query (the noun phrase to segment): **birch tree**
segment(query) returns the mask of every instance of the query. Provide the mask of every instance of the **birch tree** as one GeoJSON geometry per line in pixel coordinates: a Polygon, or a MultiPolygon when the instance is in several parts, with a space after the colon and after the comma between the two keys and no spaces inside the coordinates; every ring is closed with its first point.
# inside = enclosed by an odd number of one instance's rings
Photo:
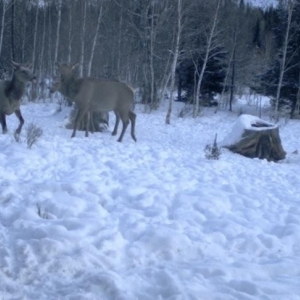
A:
{"type": "Polygon", "coordinates": [[[62,4],[62,0],[58,0],[58,14],[56,30],[56,37],[54,53],[54,63],[57,62],[58,56],[59,47],[60,39],[60,34],[61,20],[62,4]]]}
{"type": "Polygon", "coordinates": [[[47,14],[47,10],[48,9],[44,8],[43,15],[43,30],[41,44],[40,58],[39,63],[39,76],[41,77],[43,71],[44,61],[45,44],[46,38],[46,26],[47,14]]]}
{"type": "Polygon", "coordinates": [[[193,114],[194,117],[197,117],[199,113],[199,107],[200,95],[201,85],[206,67],[207,63],[210,58],[210,53],[212,49],[213,45],[213,40],[216,36],[216,29],[218,20],[218,16],[221,2],[221,0],[217,0],[217,4],[213,20],[210,31],[208,37],[205,53],[205,57],[204,58],[203,63],[197,84],[195,98],[195,106],[193,114]]]}
{"type": "Polygon", "coordinates": [[[275,107],[274,116],[275,120],[278,120],[278,112],[280,95],[284,76],[286,69],[286,64],[287,54],[289,42],[289,38],[291,26],[292,17],[294,8],[295,2],[294,0],[287,0],[287,11],[288,9],[287,23],[285,35],[283,48],[282,51],[282,57],[280,65],[280,69],[279,80],[277,87],[277,91],[275,101],[275,107]]]}
{"type": "Polygon", "coordinates": [[[83,15],[82,24],[81,41],[81,46],[80,59],[79,72],[81,78],[83,75],[85,55],[85,40],[86,24],[87,6],[87,1],[85,0],[83,0],[83,15]]]}
{"type": "Polygon", "coordinates": [[[145,109],[152,109],[152,105],[156,103],[157,93],[157,76],[159,75],[157,71],[156,64],[159,56],[156,52],[156,48],[159,43],[157,39],[161,31],[165,29],[163,24],[167,25],[169,19],[168,12],[171,2],[167,0],[163,1],[150,0],[138,1],[132,0],[123,2],[119,0],[115,0],[116,4],[123,9],[126,14],[127,25],[133,34],[136,41],[134,47],[138,48],[137,58],[136,56],[134,68],[137,68],[136,60],[140,59],[140,64],[139,68],[140,72],[140,77],[142,77],[141,83],[142,97],[142,103],[146,104],[145,109]]]}
{"type": "Polygon", "coordinates": [[[97,23],[93,39],[91,53],[88,64],[87,76],[91,76],[92,65],[95,52],[96,44],[97,44],[97,40],[99,36],[99,31],[101,22],[103,15],[103,3],[101,0],[99,5],[100,5],[98,14],[97,23]]]}
{"type": "Polygon", "coordinates": [[[172,111],[173,99],[173,91],[175,83],[175,77],[176,69],[179,53],[180,40],[182,29],[182,0],[177,0],[177,26],[176,39],[174,53],[172,64],[171,72],[170,97],[168,109],[165,122],[167,123],[165,124],[170,124],[171,115],[172,111]]]}
{"type": "Polygon", "coordinates": [[[36,59],[37,39],[38,20],[39,14],[39,7],[37,4],[35,14],[34,33],[33,44],[32,58],[31,60],[33,67],[34,70],[36,66],[36,59]]]}
{"type": "Polygon", "coordinates": [[[72,10],[70,9],[69,13],[68,11],[69,16],[68,23],[69,21],[68,36],[68,46],[67,61],[70,65],[71,61],[72,49],[72,35],[73,19],[72,10]]]}
{"type": "Polygon", "coordinates": [[[2,3],[2,12],[1,21],[0,38],[0,55],[2,54],[3,40],[5,27],[6,13],[8,9],[9,3],[8,1],[3,0],[2,3]]]}
{"type": "Polygon", "coordinates": [[[11,57],[14,62],[15,60],[15,1],[12,1],[11,8],[11,57]]]}

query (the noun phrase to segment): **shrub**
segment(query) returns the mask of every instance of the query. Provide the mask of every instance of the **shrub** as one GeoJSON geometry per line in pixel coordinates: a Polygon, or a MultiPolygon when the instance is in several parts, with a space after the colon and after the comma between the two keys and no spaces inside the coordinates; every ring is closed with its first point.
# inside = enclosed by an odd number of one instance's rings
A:
{"type": "Polygon", "coordinates": [[[213,145],[210,144],[206,145],[204,150],[205,152],[205,156],[207,159],[214,160],[218,160],[220,158],[221,152],[221,151],[217,144],[217,135],[216,133],[213,145]]]}
{"type": "Polygon", "coordinates": [[[36,204],[37,208],[37,213],[39,217],[45,219],[49,219],[49,216],[48,211],[46,208],[43,212],[42,209],[42,208],[40,204],[38,203],[36,204]]]}
{"type": "Polygon", "coordinates": [[[42,136],[43,130],[39,127],[36,125],[32,123],[30,123],[27,128],[26,131],[26,139],[28,148],[29,148],[30,150],[33,145],[38,139],[38,138],[42,136]]]}

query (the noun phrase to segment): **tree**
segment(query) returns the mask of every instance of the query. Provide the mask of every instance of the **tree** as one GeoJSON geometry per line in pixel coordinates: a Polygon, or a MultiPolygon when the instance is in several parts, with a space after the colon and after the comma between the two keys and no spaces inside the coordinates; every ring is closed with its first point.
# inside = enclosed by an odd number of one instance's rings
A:
{"type": "Polygon", "coordinates": [[[5,27],[6,14],[9,7],[9,2],[7,1],[2,1],[2,12],[1,21],[0,38],[0,56],[2,52],[3,42],[5,27]]]}
{"type": "Polygon", "coordinates": [[[93,39],[91,52],[90,57],[88,64],[88,68],[87,73],[88,76],[91,76],[91,72],[93,60],[95,52],[96,45],[98,36],[99,36],[99,32],[100,24],[102,20],[103,14],[103,1],[101,0],[99,5],[101,6],[98,9],[98,13],[97,24],[93,39]]]}
{"type": "Polygon", "coordinates": [[[170,98],[169,105],[166,117],[166,124],[170,124],[171,112],[172,112],[173,96],[173,90],[175,83],[175,75],[179,52],[180,39],[182,30],[182,0],[177,0],[177,27],[176,38],[175,47],[172,64],[171,73],[170,98]]]}
{"type": "Polygon", "coordinates": [[[282,49],[282,58],[280,64],[279,83],[278,81],[275,103],[275,120],[279,119],[278,118],[278,111],[280,94],[282,86],[283,80],[284,75],[286,71],[286,64],[287,54],[290,37],[290,30],[291,26],[292,18],[295,2],[294,0],[287,0],[287,7],[288,13],[286,29],[283,48],[282,49]]]}
{"type": "Polygon", "coordinates": [[[58,0],[58,8],[57,6],[58,12],[57,24],[56,31],[56,40],[55,45],[54,58],[54,62],[57,62],[58,58],[59,45],[60,39],[60,34],[61,20],[62,4],[62,0],[58,0]]]}
{"type": "Polygon", "coordinates": [[[195,106],[193,116],[197,117],[199,113],[199,109],[200,91],[201,86],[204,74],[208,61],[211,57],[210,55],[212,50],[215,46],[213,42],[215,41],[213,41],[216,36],[216,29],[218,20],[218,16],[221,2],[221,0],[217,0],[217,4],[214,15],[207,41],[204,60],[203,59],[203,64],[201,70],[199,74],[198,73],[199,77],[197,84],[195,98],[195,106]]]}

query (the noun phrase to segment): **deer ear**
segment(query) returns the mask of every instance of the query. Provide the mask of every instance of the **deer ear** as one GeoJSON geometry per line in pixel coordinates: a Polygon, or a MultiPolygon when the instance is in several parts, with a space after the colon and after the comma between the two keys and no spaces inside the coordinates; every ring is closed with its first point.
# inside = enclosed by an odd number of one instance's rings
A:
{"type": "Polygon", "coordinates": [[[20,67],[20,64],[17,63],[13,61],[11,61],[13,69],[15,70],[20,67]]]}
{"type": "Polygon", "coordinates": [[[32,69],[32,63],[27,63],[25,66],[30,69],[31,67],[32,69]]]}

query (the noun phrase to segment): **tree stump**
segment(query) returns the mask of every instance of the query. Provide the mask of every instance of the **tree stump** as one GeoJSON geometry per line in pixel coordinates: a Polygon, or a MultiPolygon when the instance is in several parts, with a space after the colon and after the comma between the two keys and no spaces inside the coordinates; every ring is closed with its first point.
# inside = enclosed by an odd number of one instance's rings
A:
{"type": "Polygon", "coordinates": [[[234,138],[234,143],[232,139],[230,143],[230,137],[226,139],[222,142],[223,146],[234,152],[250,158],[254,158],[265,159],[276,162],[285,158],[286,154],[282,146],[281,141],[279,134],[279,128],[275,125],[253,116],[247,115],[242,115],[237,122],[232,133],[231,133],[234,138]]]}
{"type": "MultiPolygon", "coordinates": [[[[93,112],[90,117],[89,131],[93,133],[94,132],[103,132],[108,127],[109,123],[109,113],[107,112],[93,112]]],[[[68,129],[72,129],[74,128],[74,124],[78,109],[74,106],[70,113],[69,120],[65,127],[68,129]]],[[[85,121],[84,119],[80,122],[78,130],[86,131],[85,130],[86,126],[85,125],[85,121]]]]}

